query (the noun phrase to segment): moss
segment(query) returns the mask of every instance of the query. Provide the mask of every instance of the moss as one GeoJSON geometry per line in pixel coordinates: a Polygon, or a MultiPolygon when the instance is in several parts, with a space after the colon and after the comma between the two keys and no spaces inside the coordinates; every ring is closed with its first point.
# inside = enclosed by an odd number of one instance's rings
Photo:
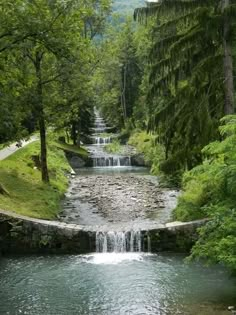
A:
{"type": "Polygon", "coordinates": [[[49,219],[55,218],[55,216],[60,212],[60,202],[67,189],[68,183],[68,179],[67,175],[70,171],[70,167],[68,164],[63,151],[59,149],[52,143],[48,143],[48,162],[50,178],[50,184],[46,184],[41,181],[41,173],[39,167],[36,166],[35,157],[39,157],[40,147],[39,142],[35,142],[23,148],[1,162],[0,167],[0,179],[1,183],[8,193],[8,195],[0,195],[0,208],[7,210],[13,211],[20,214],[38,218],[49,219]]]}

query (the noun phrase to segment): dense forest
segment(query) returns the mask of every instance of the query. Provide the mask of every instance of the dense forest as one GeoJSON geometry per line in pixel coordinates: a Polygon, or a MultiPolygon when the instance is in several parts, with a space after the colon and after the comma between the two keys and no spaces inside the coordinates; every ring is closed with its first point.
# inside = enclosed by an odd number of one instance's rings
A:
{"type": "Polygon", "coordinates": [[[93,108],[98,106],[108,123],[120,131],[120,141],[127,141],[143,153],[154,175],[160,176],[166,184],[180,187],[184,190],[174,214],[177,220],[190,220],[209,217],[209,222],[200,231],[200,238],[192,252],[192,257],[203,257],[210,261],[221,262],[235,270],[236,266],[236,196],[235,192],[236,172],[236,133],[235,102],[235,43],[236,1],[216,0],[180,0],[176,1],[162,0],[157,3],[150,3],[143,7],[143,1],[116,1],[112,4],[109,0],[52,1],[0,0],[1,25],[0,30],[0,145],[25,137],[37,131],[40,135],[41,151],[40,159],[43,182],[50,182],[47,160],[47,130],[66,135],[76,145],[86,141],[93,118],[93,108]]]}

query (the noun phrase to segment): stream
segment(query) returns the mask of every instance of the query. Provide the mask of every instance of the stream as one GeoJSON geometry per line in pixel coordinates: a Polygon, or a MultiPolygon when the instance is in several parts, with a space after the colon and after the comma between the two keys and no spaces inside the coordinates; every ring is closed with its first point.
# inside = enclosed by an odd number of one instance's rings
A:
{"type": "Polygon", "coordinates": [[[38,256],[3,257],[0,261],[0,314],[13,315],[23,314],[36,315],[196,315],[223,315],[230,314],[226,307],[236,304],[236,281],[220,266],[208,268],[200,263],[187,264],[183,255],[172,253],[152,254],[151,249],[152,244],[149,240],[147,248],[142,248],[141,228],[147,230],[153,226],[171,221],[171,213],[177,202],[178,191],[160,188],[158,181],[155,177],[150,176],[147,168],[131,166],[131,157],[127,154],[109,154],[104,151],[104,146],[110,143],[116,135],[109,135],[110,129],[96,111],[95,125],[93,129],[92,144],[88,146],[94,167],[75,170],[76,174],[72,179],[63,204],[63,211],[58,219],[63,222],[91,226],[96,229],[96,252],[88,255],[38,256]]]}
{"type": "Polygon", "coordinates": [[[131,156],[127,154],[134,151],[134,149],[123,150],[123,154],[112,154],[105,151],[105,146],[118,136],[113,134],[109,135],[109,127],[106,127],[104,120],[100,117],[99,113],[95,111],[95,125],[92,137],[93,144],[86,146],[93,161],[93,168],[78,169],[77,174],[71,181],[63,206],[64,211],[61,215],[61,220],[68,223],[84,225],[95,225],[97,230],[122,231],[129,231],[134,228],[137,230],[145,227],[152,226],[159,223],[165,223],[171,221],[171,213],[177,202],[178,191],[165,189],[160,188],[158,181],[155,177],[149,175],[149,169],[144,167],[136,167],[131,165],[131,156]]]}
{"type": "Polygon", "coordinates": [[[226,272],[219,268],[204,268],[200,265],[187,265],[183,263],[183,257],[175,254],[157,255],[133,253],[98,253],[84,256],[36,256],[3,258],[0,262],[0,294],[1,298],[0,309],[0,314],[9,315],[27,314],[34,315],[142,315],[228,315],[227,306],[235,303],[236,291],[236,285],[226,272]]]}

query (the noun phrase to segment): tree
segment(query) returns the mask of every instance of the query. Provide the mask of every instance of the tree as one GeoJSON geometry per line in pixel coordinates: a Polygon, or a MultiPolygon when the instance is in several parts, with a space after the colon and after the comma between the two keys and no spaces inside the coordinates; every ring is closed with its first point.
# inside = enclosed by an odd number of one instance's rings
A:
{"type": "Polygon", "coordinates": [[[149,88],[147,94],[147,102],[149,109],[149,130],[153,130],[159,133],[159,138],[166,150],[166,161],[162,166],[163,171],[171,172],[186,168],[190,168],[202,161],[201,149],[210,141],[218,136],[217,129],[219,119],[225,114],[232,113],[234,108],[233,99],[233,89],[232,56],[230,46],[232,41],[231,36],[234,23],[234,17],[235,6],[233,2],[191,0],[190,1],[180,0],[176,1],[162,0],[157,3],[151,3],[145,8],[135,10],[135,18],[142,21],[147,16],[153,17],[156,22],[152,31],[153,45],[149,55],[150,61],[149,88]],[[224,59],[224,69],[222,65],[224,59]]]}
{"type": "Polygon", "coordinates": [[[236,151],[235,147],[236,135],[236,119],[235,115],[229,115],[221,120],[220,132],[222,137],[222,141],[215,141],[206,146],[203,151],[205,158],[204,162],[190,171],[184,174],[183,187],[183,193],[180,198],[177,208],[175,210],[175,216],[177,220],[193,220],[199,218],[208,218],[208,223],[199,229],[199,239],[192,250],[192,257],[197,258],[201,257],[211,262],[218,263],[222,263],[234,271],[236,271],[236,217],[235,204],[236,200],[235,196],[236,164],[236,151]]]}
{"type": "Polygon", "coordinates": [[[224,80],[225,98],[225,108],[224,110],[225,114],[233,114],[235,110],[234,97],[234,90],[233,69],[233,63],[232,50],[230,41],[231,25],[230,21],[230,17],[228,13],[232,6],[230,6],[230,0],[222,0],[223,22],[223,35],[224,57],[224,74],[225,82],[224,80]]]}
{"type": "MultiPolygon", "coordinates": [[[[42,180],[45,182],[49,182],[49,176],[47,164],[46,126],[44,103],[44,85],[55,79],[53,76],[59,74],[53,74],[49,80],[44,77],[44,71],[43,67],[48,63],[44,60],[52,56],[55,58],[51,59],[55,64],[57,58],[71,58],[69,51],[69,46],[72,42],[68,35],[71,35],[72,28],[67,24],[73,21],[71,17],[71,13],[73,14],[73,1],[68,1],[63,4],[57,1],[52,2],[51,5],[46,1],[42,0],[35,3],[27,3],[24,9],[25,14],[24,19],[24,29],[32,31],[32,35],[21,43],[21,48],[24,54],[32,63],[34,70],[35,86],[34,111],[36,115],[39,126],[41,150],[41,162],[42,180]]],[[[77,36],[76,31],[73,36],[77,36]]],[[[50,70],[54,69],[51,65],[50,70]]]]}
{"type": "MultiPolygon", "coordinates": [[[[31,112],[33,116],[37,121],[40,133],[41,153],[41,162],[42,180],[49,183],[49,175],[47,164],[46,125],[47,121],[55,125],[56,119],[53,122],[52,115],[49,119],[48,113],[55,116],[56,108],[56,104],[60,103],[65,105],[64,110],[71,113],[70,123],[72,121],[72,127],[79,126],[84,129],[85,124],[83,120],[88,118],[84,113],[86,112],[85,103],[89,101],[85,93],[78,93],[78,88],[74,94],[72,90],[79,82],[75,83],[75,78],[84,77],[86,74],[79,74],[83,69],[76,66],[78,60],[86,64],[83,70],[89,66],[91,71],[95,63],[93,60],[91,44],[93,39],[103,31],[107,14],[110,12],[110,0],[101,0],[81,1],[71,0],[61,1],[57,0],[49,1],[45,0],[29,1],[22,0],[14,1],[2,1],[0,14],[3,18],[0,33],[0,54],[6,58],[5,52],[12,54],[16,54],[19,64],[16,66],[19,73],[27,74],[23,79],[24,83],[17,82],[25,93],[18,92],[22,98],[26,101],[29,107],[25,110],[31,112]],[[67,92],[63,95],[56,89],[61,89],[61,82],[66,86],[67,92]],[[64,73],[69,71],[73,78],[64,73]],[[68,98],[66,99],[57,99],[61,96],[68,98]],[[76,68],[78,75],[74,71],[72,67],[76,68]],[[80,104],[77,109],[75,103],[80,104]],[[82,95],[83,101],[79,100],[82,95]],[[24,67],[20,67],[23,63],[24,67]],[[53,96],[57,96],[56,100],[53,96]]],[[[19,120],[25,119],[24,115],[19,120]]],[[[91,75],[87,74],[87,78],[91,75]]]]}
{"type": "Polygon", "coordinates": [[[100,51],[101,55],[100,62],[94,75],[94,83],[97,92],[96,101],[99,105],[104,115],[112,125],[114,125],[119,128],[123,127],[128,120],[132,118],[134,106],[138,97],[138,90],[141,79],[141,73],[136,52],[135,33],[134,26],[131,20],[127,18],[123,23],[120,23],[120,16],[113,16],[113,23],[107,30],[104,37],[105,39],[101,46],[100,51]],[[116,111],[114,111],[114,107],[116,107],[116,111]]]}

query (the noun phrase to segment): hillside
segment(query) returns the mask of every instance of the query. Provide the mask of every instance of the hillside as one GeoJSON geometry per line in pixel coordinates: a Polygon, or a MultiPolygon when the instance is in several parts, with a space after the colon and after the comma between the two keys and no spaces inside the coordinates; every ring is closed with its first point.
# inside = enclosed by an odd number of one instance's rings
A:
{"type": "Polygon", "coordinates": [[[134,9],[138,7],[142,7],[145,3],[145,1],[143,0],[129,0],[131,1],[123,0],[114,0],[113,7],[113,11],[118,13],[127,14],[132,14],[134,9]]]}

